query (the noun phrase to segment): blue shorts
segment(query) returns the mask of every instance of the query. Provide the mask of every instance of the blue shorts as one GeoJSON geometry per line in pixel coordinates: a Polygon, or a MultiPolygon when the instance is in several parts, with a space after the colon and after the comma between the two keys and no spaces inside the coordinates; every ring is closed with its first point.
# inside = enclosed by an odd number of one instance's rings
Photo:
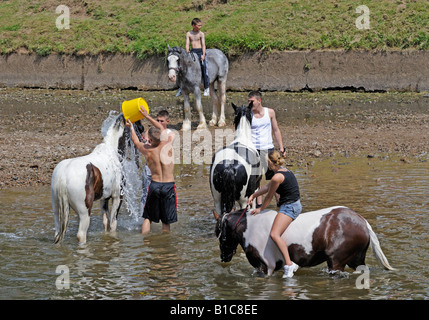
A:
{"type": "Polygon", "coordinates": [[[290,217],[294,220],[296,219],[301,212],[302,210],[302,206],[300,200],[298,200],[295,202],[281,205],[280,208],[279,212],[284,214],[290,217]]]}

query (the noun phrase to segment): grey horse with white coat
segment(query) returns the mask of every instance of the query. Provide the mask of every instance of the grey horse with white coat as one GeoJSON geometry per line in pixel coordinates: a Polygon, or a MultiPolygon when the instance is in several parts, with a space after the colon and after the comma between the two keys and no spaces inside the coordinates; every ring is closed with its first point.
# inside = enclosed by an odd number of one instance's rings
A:
{"type": "MultiPolygon", "coordinates": [[[[189,53],[184,49],[180,47],[172,47],[168,46],[168,52],[167,57],[170,81],[178,83],[184,98],[184,112],[185,118],[183,122],[182,130],[187,131],[191,129],[191,117],[189,95],[191,93],[195,94],[196,108],[199,113],[199,122],[198,129],[205,129],[207,126],[203,111],[201,100],[201,92],[200,87],[203,82],[200,62],[198,56],[194,53],[189,53]]],[[[226,86],[229,64],[227,57],[219,49],[206,49],[206,60],[210,82],[209,87],[213,105],[213,111],[212,118],[209,124],[212,126],[225,126],[225,118],[226,86]],[[217,80],[218,84],[218,94],[215,93],[214,84],[217,80]]]]}

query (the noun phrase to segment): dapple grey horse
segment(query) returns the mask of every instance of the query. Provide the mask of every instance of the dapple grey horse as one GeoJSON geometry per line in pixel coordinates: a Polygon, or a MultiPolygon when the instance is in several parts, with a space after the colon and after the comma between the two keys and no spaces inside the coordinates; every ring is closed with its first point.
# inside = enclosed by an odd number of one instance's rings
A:
{"type": "MultiPolygon", "coordinates": [[[[187,131],[191,129],[191,118],[189,98],[190,93],[195,94],[196,106],[199,115],[199,122],[198,129],[203,129],[207,127],[202,107],[200,86],[202,83],[202,73],[199,58],[195,53],[189,53],[181,47],[172,47],[168,46],[168,52],[167,57],[170,81],[178,83],[184,98],[184,112],[185,118],[183,122],[182,130],[187,131]]],[[[216,125],[220,127],[225,126],[225,120],[224,109],[226,98],[226,83],[229,66],[228,58],[219,49],[206,49],[206,59],[210,84],[210,95],[212,99],[213,107],[213,111],[212,118],[209,124],[212,126],[216,125]],[[218,82],[218,94],[217,96],[214,87],[215,80],[218,82]]]]}

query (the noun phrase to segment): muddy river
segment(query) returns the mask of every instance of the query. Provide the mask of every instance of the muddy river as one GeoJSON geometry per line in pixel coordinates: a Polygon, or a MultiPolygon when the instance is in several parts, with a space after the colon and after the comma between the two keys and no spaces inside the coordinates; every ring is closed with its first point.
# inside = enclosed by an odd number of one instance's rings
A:
{"type": "MultiPolygon", "coordinates": [[[[52,145],[40,159],[30,143],[25,150],[32,154],[32,161],[22,162],[11,144],[26,135],[29,130],[39,151],[47,146],[37,140],[54,134],[59,117],[49,92],[40,92],[47,98],[48,108],[35,115],[28,102],[16,103],[17,97],[2,101],[2,114],[10,114],[2,120],[1,142],[4,147],[0,169],[3,178],[0,190],[0,299],[244,299],[429,299],[428,211],[429,167],[426,140],[409,140],[408,145],[401,135],[412,134],[412,126],[427,131],[427,100],[420,96],[414,110],[412,99],[400,113],[388,103],[381,109],[366,101],[369,95],[358,96],[365,103],[344,112],[339,103],[326,101],[324,95],[294,96],[295,104],[277,104],[279,122],[289,138],[285,144],[292,151],[288,166],[296,175],[301,188],[303,212],[335,205],[345,205],[360,213],[368,220],[379,238],[383,251],[396,271],[385,271],[378,264],[370,248],[367,254],[369,288],[361,288],[358,275],[348,268],[344,273],[332,275],[327,272],[326,264],[298,270],[292,279],[282,279],[281,271],[267,278],[257,277],[240,248],[230,263],[220,263],[218,241],[214,234],[215,221],[211,213],[213,205],[208,182],[209,164],[176,164],[175,171],[178,200],[178,222],[172,225],[171,234],[163,234],[159,225],[153,224],[151,234],[143,236],[140,232],[142,220],[125,205],[121,208],[117,233],[104,233],[100,211],[97,204],[92,216],[87,245],[79,245],[76,240],[78,217],[73,211],[63,245],[54,245],[54,222],[50,199],[49,179],[44,178],[43,169],[48,177],[52,166],[64,158],[89,152],[98,142],[99,138],[81,139],[79,121],[67,114],[76,134],[70,131],[71,139],[80,140],[87,150],[72,150],[66,143],[63,149],[55,149],[52,145]],[[37,183],[21,183],[26,171],[37,179],[37,183]],[[382,143],[386,136],[396,134],[396,142],[382,143]],[[33,132],[25,122],[30,118],[35,119],[33,132]],[[383,131],[387,127],[395,127],[397,131],[383,131]],[[16,107],[15,111],[5,110],[11,105],[16,107]],[[315,102],[319,111],[313,115],[315,102]],[[68,283],[62,281],[66,275],[68,283]]],[[[97,120],[96,135],[110,105],[101,104],[99,109],[79,110],[97,120]]],[[[278,95],[272,94],[270,102],[283,101],[278,95]]],[[[36,93],[30,91],[27,96],[33,99],[36,93]]],[[[66,141],[67,135],[59,135],[66,141]]]]}

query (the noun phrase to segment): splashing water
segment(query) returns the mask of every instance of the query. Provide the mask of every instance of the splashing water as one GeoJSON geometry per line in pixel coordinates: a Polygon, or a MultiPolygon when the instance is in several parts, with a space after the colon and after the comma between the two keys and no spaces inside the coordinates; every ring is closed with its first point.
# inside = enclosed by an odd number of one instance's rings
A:
{"type": "MultiPolygon", "coordinates": [[[[141,216],[142,211],[140,197],[141,199],[141,189],[142,183],[140,177],[141,175],[137,163],[142,167],[141,160],[134,160],[139,159],[139,155],[133,147],[130,148],[127,143],[126,153],[121,163],[122,165],[122,172],[123,176],[122,187],[122,191],[126,204],[126,208],[129,213],[129,216],[132,217],[135,222],[137,222],[141,216]]],[[[134,142],[130,141],[132,147],[134,142]]]]}
{"type": "MultiPolygon", "coordinates": [[[[132,140],[127,136],[125,152],[123,159],[121,161],[121,169],[123,177],[122,183],[122,195],[126,205],[126,209],[133,221],[137,222],[141,216],[142,211],[140,197],[141,199],[141,187],[142,183],[140,179],[141,174],[138,166],[142,167],[139,153],[135,150],[132,140]]],[[[101,129],[102,136],[105,137],[109,129],[119,115],[120,113],[114,110],[111,110],[107,118],[103,122],[101,129]]],[[[129,231],[133,226],[126,224],[125,226],[129,231]]]]}
{"type": "Polygon", "coordinates": [[[112,110],[109,113],[108,117],[103,121],[101,128],[101,133],[103,138],[105,137],[109,129],[120,113],[118,111],[112,110]]]}

